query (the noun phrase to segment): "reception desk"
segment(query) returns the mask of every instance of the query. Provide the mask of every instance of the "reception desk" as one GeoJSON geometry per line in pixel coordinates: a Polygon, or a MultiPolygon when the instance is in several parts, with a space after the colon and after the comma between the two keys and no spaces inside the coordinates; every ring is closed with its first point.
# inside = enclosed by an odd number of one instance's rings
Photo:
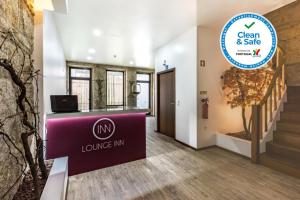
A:
{"type": "Polygon", "coordinates": [[[53,159],[68,156],[69,160],[69,174],[74,175],[91,171],[119,164],[145,158],[146,156],[146,110],[135,108],[122,107],[113,109],[87,111],[85,112],[71,113],[51,114],[47,115],[46,126],[46,159],[53,159]]]}

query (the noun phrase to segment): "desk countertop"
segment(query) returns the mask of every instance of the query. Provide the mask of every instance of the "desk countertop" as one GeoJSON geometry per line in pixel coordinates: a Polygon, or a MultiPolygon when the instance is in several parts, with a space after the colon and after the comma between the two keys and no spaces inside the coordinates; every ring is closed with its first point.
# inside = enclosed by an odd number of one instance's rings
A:
{"type": "Polygon", "coordinates": [[[49,119],[56,118],[75,117],[86,116],[100,115],[119,114],[138,113],[145,113],[149,112],[149,109],[144,109],[136,107],[121,106],[119,107],[114,107],[102,109],[88,110],[81,111],[79,112],[61,113],[51,113],[47,114],[47,118],[49,119]]]}

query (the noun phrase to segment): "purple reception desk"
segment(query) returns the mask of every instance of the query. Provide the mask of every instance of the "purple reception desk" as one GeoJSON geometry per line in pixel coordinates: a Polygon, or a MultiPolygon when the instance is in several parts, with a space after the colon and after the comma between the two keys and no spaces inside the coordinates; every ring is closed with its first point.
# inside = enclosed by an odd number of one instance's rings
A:
{"type": "Polygon", "coordinates": [[[144,158],[146,157],[146,132],[145,127],[146,119],[145,112],[119,112],[113,111],[115,112],[94,112],[66,114],[52,114],[47,117],[46,132],[46,159],[53,159],[66,156],[69,156],[69,175],[74,175],[91,171],[144,158]]]}

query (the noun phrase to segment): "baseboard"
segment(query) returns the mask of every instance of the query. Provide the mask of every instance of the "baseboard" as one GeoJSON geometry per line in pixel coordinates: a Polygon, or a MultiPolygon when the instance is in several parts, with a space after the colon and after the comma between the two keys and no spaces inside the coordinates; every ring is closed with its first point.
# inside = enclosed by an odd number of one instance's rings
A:
{"type": "Polygon", "coordinates": [[[226,151],[230,153],[234,154],[240,157],[245,158],[250,161],[250,158],[244,155],[238,153],[225,148],[215,145],[215,147],[226,151]]]}
{"type": "Polygon", "coordinates": [[[198,148],[197,150],[204,150],[212,148],[215,148],[219,146],[216,145],[210,145],[210,146],[198,148]]]}
{"type": "Polygon", "coordinates": [[[197,151],[198,149],[187,144],[176,139],[174,139],[175,141],[181,144],[194,150],[197,151]]]}

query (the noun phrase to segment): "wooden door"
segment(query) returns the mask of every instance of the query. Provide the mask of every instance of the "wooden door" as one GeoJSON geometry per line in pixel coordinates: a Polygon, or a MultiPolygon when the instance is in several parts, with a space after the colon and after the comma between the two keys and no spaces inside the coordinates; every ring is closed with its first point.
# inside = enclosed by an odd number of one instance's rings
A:
{"type": "Polygon", "coordinates": [[[173,138],[175,138],[175,69],[171,69],[160,73],[158,73],[157,80],[158,93],[157,97],[158,113],[158,132],[159,132],[173,138]]]}

